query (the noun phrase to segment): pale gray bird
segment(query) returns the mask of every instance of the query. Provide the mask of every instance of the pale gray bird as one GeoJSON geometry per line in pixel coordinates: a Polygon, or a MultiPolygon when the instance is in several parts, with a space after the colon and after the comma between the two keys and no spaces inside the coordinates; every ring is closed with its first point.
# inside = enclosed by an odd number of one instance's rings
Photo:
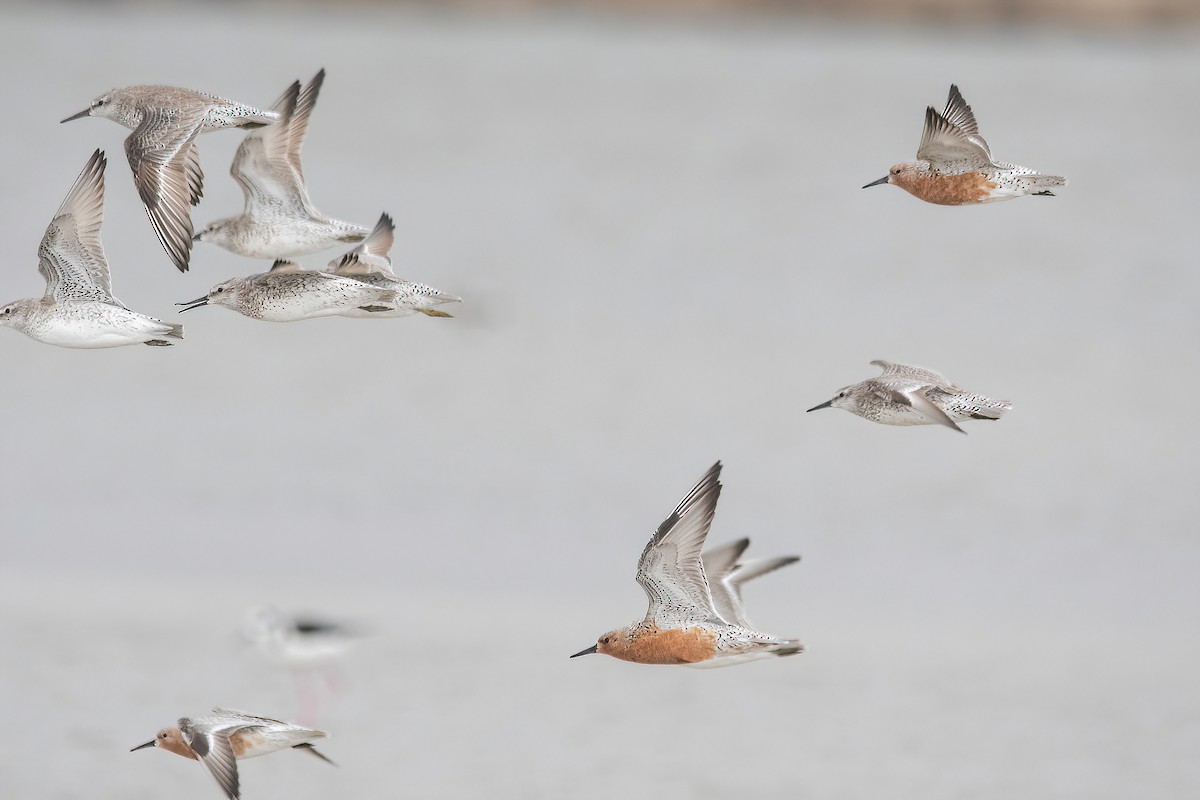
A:
{"type": "Polygon", "coordinates": [[[433,317],[452,317],[449,313],[436,309],[438,305],[461,302],[461,298],[446,293],[427,285],[401,279],[393,271],[389,254],[394,238],[394,225],[391,217],[384,212],[368,237],[357,247],[329,264],[331,274],[350,278],[394,291],[396,299],[389,309],[352,308],[342,312],[342,316],[361,317],[399,317],[419,313],[433,317]]]}
{"type": "Polygon", "coordinates": [[[926,369],[874,359],[871,364],[883,369],[882,375],[843,388],[829,401],[810,408],[809,412],[828,407],[845,409],[868,420],[891,425],[911,425],[940,424],[962,433],[966,433],[955,423],[970,419],[996,420],[1012,409],[1012,404],[1006,401],[996,401],[982,395],[971,393],[953,384],[941,374],[926,369]]]}
{"type": "Polygon", "coordinates": [[[143,343],[154,346],[170,346],[166,338],[183,339],[183,326],[170,324],[130,310],[112,295],[109,269],[100,238],[103,219],[105,155],[98,149],[92,155],[48,226],[39,247],[39,271],[46,280],[46,292],[42,298],[17,300],[0,308],[0,326],[12,327],[41,342],[69,348],[104,348],[143,343]]]}
{"type": "Polygon", "coordinates": [[[108,118],[134,131],[125,141],[126,154],[133,172],[135,184],[159,241],[180,271],[187,271],[192,247],[193,229],[188,206],[197,204],[202,196],[203,180],[195,139],[200,134],[232,127],[259,127],[272,124],[280,115],[203,92],[167,86],[139,85],[113,90],[95,99],[88,108],[63,120],[65,122],[88,116],[108,118]]]}
{"type": "Polygon", "coordinates": [[[893,165],[886,176],[868,184],[862,188],[885,184],[897,185],[916,197],[930,203],[945,205],[963,205],[995,202],[1027,195],[1054,196],[1052,189],[1066,186],[1067,178],[1044,175],[1035,170],[994,160],[988,145],[979,132],[975,116],[956,85],[951,85],[946,108],[940,114],[932,107],[927,107],[924,129],[916,161],[893,165]]]}
{"type": "Polygon", "coordinates": [[[132,748],[130,752],[151,747],[162,749],[200,762],[217,782],[228,800],[239,800],[241,789],[236,761],[264,755],[285,749],[303,749],[328,763],[334,764],[311,744],[313,740],[328,736],[324,732],[277,720],[215,707],[211,716],[179,719],[176,727],[161,729],[152,740],[132,748]]]}
{"type": "Polygon", "coordinates": [[[273,125],[247,134],[235,156],[230,172],[244,193],[244,209],[241,215],[214,221],[195,235],[195,241],[211,242],[231,252],[248,257],[276,259],[291,258],[321,251],[346,243],[360,242],[368,233],[367,227],[326,217],[311,202],[301,163],[301,151],[310,116],[325,76],[323,68],[301,91],[299,81],[293,83],[272,108],[281,118],[273,125]]]}
{"type": "Polygon", "coordinates": [[[362,307],[387,311],[395,303],[395,293],[354,279],[303,269],[295,262],[276,261],[269,272],[229,280],[215,286],[203,297],[177,305],[186,306],[180,313],[210,304],[226,307],[252,318],[273,322],[289,322],[325,316],[336,316],[348,309],[362,307]]]}

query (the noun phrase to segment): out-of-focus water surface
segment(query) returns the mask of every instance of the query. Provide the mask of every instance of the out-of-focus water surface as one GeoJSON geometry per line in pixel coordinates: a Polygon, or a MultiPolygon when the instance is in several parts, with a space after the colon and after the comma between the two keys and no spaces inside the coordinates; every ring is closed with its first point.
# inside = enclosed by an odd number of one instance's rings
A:
{"type": "MultiPolygon", "coordinates": [[[[1200,126],[1198,36],[840,27],[793,20],[691,23],[563,15],[505,17],[293,10],[278,15],[219,8],[9,11],[1,31],[3,300],[42,293],[35,249],[50,217],[94,147],[110,153],[104,238],[118,295],[133,308],[164,317],[220,280],[266,267],[201,243],[186,276],[174,272],[142,213],[122,153],[123,130],[103,119],[56,124],[111,86],[167,82],[267,105],[293,80],[329,70],[304,153],[313,198],[324,212],[370,225],[384,209],[397,219],[396,271],[467,298],[454,319],[326,320],[271,326],[213,307],[187,314],[187,340],[173,349],[60,350],[2,331],[4,441],[0,487],[0,793],[6,798],[216,798],[217,788],[199,766],[168,755],[125,752],[177,718],[218,704],[286,717],[295,713],[292,685],[234,640],[243,611],[263,601],[363,620],[376,631],[346,661],[341,699],[320,720],[339,770],[289,753],[242,765],[246,798],[1014,798],[1191,797],[1200,787],[1200,601],[1193,401],[1199,394],[1194,136],[1200,126]],[[632,570],[646,536],[717,457],[727,464],[713,542],[751,534],[753,555],[802,554],[804,561],[749,587],[749,611],[765,630],[804,639],[809,651],[795,658],[710,672],[565,657],[644,612],[632,570]],[[949,82],[961,85],[998,157],[1071,177],[1060,197],[961,209],[923,205],[895,188],[858,189],[914,153],[925,104],[942,105],[949,82]],[[966,387],[1014,401],[1012,415],[959,436],[938,428],[882,428],[839,411],[802,412],[875,371],[874,357],[932,366],[966,387]]],[[[207,179],[196,227],[242,207],[226,169],[241,136],[231,131],[199,140],[207,179]]]]}

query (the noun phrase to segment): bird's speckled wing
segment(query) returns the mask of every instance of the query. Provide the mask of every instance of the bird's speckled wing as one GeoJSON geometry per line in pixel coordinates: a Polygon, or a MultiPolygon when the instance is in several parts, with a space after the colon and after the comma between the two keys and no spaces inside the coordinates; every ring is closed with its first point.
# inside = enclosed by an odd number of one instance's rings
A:
{"type": "Polygon", "coordinates": [[[225,723],[218,719],[199,719],[181,718],[179,722],[179,728],[186,742],[195,752],[201,762],[217,782],[229,800],[239,800],[239,780],[236,762],[229,737],[232,732],[244,726],[236,723],[231,724],[225,723]]]}
{"type": "Polygon", "coordinates": [[[39,271],[47,281],[46,297],[56,300],[89,300],[121,305],[112,296],[109,270],[100,238],[103,217],[105,157],[101,150],[96,150],[83,169],[49,225],[39,246],[39,271]]]}
{"type": "Polygon", "coordinates": [[[646,620],[664,629],[681,627],[697,623],[722,621],[715,608],[701,558],[701,552],[711,524],[721,489],[719,477],[722,466],[719,461],[709,469],[694,488],[687,494],[668,518],[656,529],[641,556],[635,578],[648,595],[649,605],[646,620]]]}
{"type": "Polygon", "coordinates": [[[125,141],[126,154],[134,174],[135,185],[161,244],[180,271],[188,271],[193,231],[189,208],[200,199],[202,176],[193,143],[200,130],[207,109],[201,106],[169,111],[159,108],[150,108],[145,111],[142,122],[125,141]]]}
{"type": "Polygon", "coordinates": [[[398,280],[392,269],[389,254],[394,242],[394,224],[390,216],[384,213],[368,236],[356,247],[338,259],[329,262],[330,270],[333,274],[352,277],[357,275],[378,274],[398,280]]]}
{"type": "Polygon", "coordinates": [[[934,385],[945,388],[957,389],[950,381],[941,374],[925,368],[885,361],[876,359],[869,364],[880,367],[883,371],[877,380],[894,388],[906,388],[912,386],[934,385]]]}
{"type": "Polygon", "coordinates": [[[956,167],[987,167],[993,165],[989,146],[979,133],[977,123],[970,107],[963,98],[956,85],[952,85],[945,111],[939,114],[933,107],[927,107],[924,130],[916,158],[928,161],[935,170],[941,165],[952,165],[956,167]]]}

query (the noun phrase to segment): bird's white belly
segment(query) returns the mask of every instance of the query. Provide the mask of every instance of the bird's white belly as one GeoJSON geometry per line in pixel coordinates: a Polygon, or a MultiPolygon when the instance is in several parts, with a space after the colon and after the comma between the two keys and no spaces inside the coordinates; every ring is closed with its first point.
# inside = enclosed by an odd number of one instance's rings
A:
{"type": "Polygon", "coordinates": [[[81,349],[101,349],[142,343],[161,334],[155,321],[130,312],[119,313],[115,308],[113,313],[105,313],[90,319],[88,315],[54,316],[44,318],[28,332],[31,337],[45,343],[63,347],[81,349]]]}

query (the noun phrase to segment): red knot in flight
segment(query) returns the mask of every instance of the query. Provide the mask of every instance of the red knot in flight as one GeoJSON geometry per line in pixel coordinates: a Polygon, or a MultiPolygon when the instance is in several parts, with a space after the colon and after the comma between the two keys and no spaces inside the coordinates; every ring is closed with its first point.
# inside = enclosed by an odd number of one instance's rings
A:
{"type": "Polygon", "coordinates": [[[260,127],[274,123],[280,115],[203,92],[168,86],[139,85],[113,90],[93,100],[88,108],[61,121],[66,122],[88,116],[110,119],[134,131],[125,139],[125,151],[134,176],[135,185],[158,239],[178,269],[187,272],[193,238],[193,229],[188,206],[198,204],[203,192],[203,175],[194,139],[200,134],[232,127],[260,127]]]}
{"type": "Polygon", "coordinates": [[[938,373],[922,368],[873,359],[870,364],[883,368],[882,375],[843,388],[829,401],[810,408],[809,412],[824,408],[842,408],[869,420],[890,425],[913,425],[940,424],[965,434],[956,422],[973,419],[997,420],[1013,407],[1008,401],[998,401],[960,388],[938,373]]]}
{"type": "Polygon", "coordinates": [[[150,747],[157,747],[200,762],[216,780],[228,800],[237,800],[240,796],[237,760],[257,757],[285,749],[303,749],[329,763],[334,763],[312,746],[311,741],[328,735],[323,732],[272,719],[214,707],[212,716],[179,719],[177,727],[160,730],[154,739],[133,748],[130,752],[150,747]]]}
{"type": "MultiPolygon", "coordinates": [[[[570,657],[599,653],[642,664],[676,664],[697,667],[720,667],[766,658],[794,655],[803,651],[802,643],[758,632],[749,626],[742,611],[736,575],[740,541],[729,550],[714,552],[707,563],[721,571],[722,590],[712,592],[702,551],[722,488],[718,480],[722,467],[719,461],[708,471],[653,534],[641,556],[635,578],[650,600],[645,619],[601,635],[596,644],[570,657]],[[713,601],[716,596],[722,597],[720,605],[713,601]]],[[[757,574],[791,562],[784,560],[757,574]]]]}
{"type": "Polygon", "coordinates": [[[342,312],[342,316],[361,317],[398,317],[419,313],[432,317],[448,318],[452,315],[435,307],[442,304],[462,302],[461,298],[446,293],[427,285],[401,279],[393,272],[391,259],[388,254],[393,244],[394,225],[390,216],[384,212],[368,237],[358,246],[340,258],[329,263],[329,274],[350,278],[395,292],[395,299],[390,308],[352,308],[342,312]]]}
{"type": "Polygon", "coordinates": [[[897,185],[916,197],[931,203],[943,205],[963,205],[995,202],[1026,195],[1054,196],[1051,189],[1066,186],[1066,178],[1041,174],[1035,170],[994,160],[988,144],[980,134],[974,115],[956,85],[952,85],[945,110],[940,114],[932,107],[927,107],[923,134],[917,153],[917,161],[893,165],[886,176],[868,184],[862,188],[885,184],[897,185]]]}
{"type": "Polygon", "coordinates": [[[170,346],[168,339],[183,339],[183,326],[169,324],[126,308],[112,293],[110,272],[100,238],[103,219],[105,155],[98,149],[91,157],[47,228],[39,247],[39,271],[47,283],[43,298],[17,300],[0,308],[0,326],[12,327],[41,342],[68,348],[105,348],[143,343],[154,346],[170,346]]]}

